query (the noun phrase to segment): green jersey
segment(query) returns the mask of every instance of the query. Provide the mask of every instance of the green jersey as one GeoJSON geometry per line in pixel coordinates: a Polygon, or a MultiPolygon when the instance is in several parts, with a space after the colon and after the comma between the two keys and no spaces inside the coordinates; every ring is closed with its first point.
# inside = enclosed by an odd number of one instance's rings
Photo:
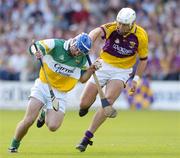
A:
{"type": "MultiPolygon", "coordinates": [[[[70,91],[76,84],[81,76],[81,70],[85,69],[85,67],[87,60],[85,56],[84,55],[76,56],[72,56],[69,50],[69,46],[70,40],[66,41],[61,39],[48,39],[46,40],[41,40],[37,42],[36,41],[37,46],[41,51],[43,54],[43,62],[45,70],[48,76],[49,81],[52,87],[64,92],[70,91]]],[[[42,67],[39,74],[40,81],[47,83],[45,76],[43,72],[42,67]]]]}

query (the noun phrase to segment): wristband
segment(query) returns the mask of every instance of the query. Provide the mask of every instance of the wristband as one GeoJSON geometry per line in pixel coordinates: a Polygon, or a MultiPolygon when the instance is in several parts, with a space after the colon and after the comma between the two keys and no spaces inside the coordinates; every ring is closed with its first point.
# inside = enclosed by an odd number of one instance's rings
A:
{"type": "Polygon", "coordinates": [[[137,75],[135,75],[133,79],[134,82],[135,80],[137,83],[140,79],[141,78],[137,75]]]}

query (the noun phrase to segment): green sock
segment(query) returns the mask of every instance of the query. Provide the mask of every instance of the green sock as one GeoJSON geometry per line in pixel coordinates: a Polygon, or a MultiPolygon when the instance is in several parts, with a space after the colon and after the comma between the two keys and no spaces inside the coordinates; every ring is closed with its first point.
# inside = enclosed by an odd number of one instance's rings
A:
{"type": "Polygon", "coordinates": [[[11,144],[11,147],[14,147],[18,149],[19,145],[20,145],[20,141],[17,141],[14,137],[11,144]]]}
{"type": "Polygon", "coordinates": [[[43,120],[45,117],[45,110],[42,110],[40,116],[43,120]]]}

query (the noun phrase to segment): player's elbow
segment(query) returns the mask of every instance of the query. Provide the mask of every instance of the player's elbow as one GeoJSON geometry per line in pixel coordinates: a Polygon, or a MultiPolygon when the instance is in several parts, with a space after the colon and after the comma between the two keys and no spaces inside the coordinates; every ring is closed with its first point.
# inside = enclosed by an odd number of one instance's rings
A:
{"type": "Polygon", "coordinates": [[[85,83],[87,82],[87,80],[82,78],[78,80],[80,81],[78,82],[85,83]]]}
{"type": "Polygon", "coordinates": [[[101,30],[98,26],[98,28],[96,28],[89,33],[90,38],[92,39],[93,43],[97,40],[95,39],[99,39],[97,38],[101,36],[101,30]]]}
{"type": "Polygon", "coordinates": [[[91,75],[84,74],[84,75],[80,77],[79,82],[83,83],[87,82],[87,81],[90,77],[91,75]]]}

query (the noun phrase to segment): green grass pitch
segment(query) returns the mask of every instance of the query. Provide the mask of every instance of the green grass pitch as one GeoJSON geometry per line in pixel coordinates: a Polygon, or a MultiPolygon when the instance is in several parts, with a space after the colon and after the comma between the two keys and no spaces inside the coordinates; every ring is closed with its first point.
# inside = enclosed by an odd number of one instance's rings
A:
{"type": "Polygon", "coordinates": [[[76,144],[79,142],[88,126],[95,111],[91,111],[85,118],[80,118],[77,111],[67,111],[63,124],[58,131],[53,133],[48,131],[45,125],[42,129],[36,128],[35,123],[30,129],[28,133],[24,138],[19,149],[19,153],[12,154],[8,153],[7,149],[11,141],[16,125],[24,115],[24,111],[10,111],[0,110],[0,158],[180,158],[180,112],[154,111],[119,111],[118,117],[114,119],[110,119],[105,122],[97,132],[92,140],[94,141],[93,146],[88,147],[87,152],[81,153],[75,149],[76,144]]]}

